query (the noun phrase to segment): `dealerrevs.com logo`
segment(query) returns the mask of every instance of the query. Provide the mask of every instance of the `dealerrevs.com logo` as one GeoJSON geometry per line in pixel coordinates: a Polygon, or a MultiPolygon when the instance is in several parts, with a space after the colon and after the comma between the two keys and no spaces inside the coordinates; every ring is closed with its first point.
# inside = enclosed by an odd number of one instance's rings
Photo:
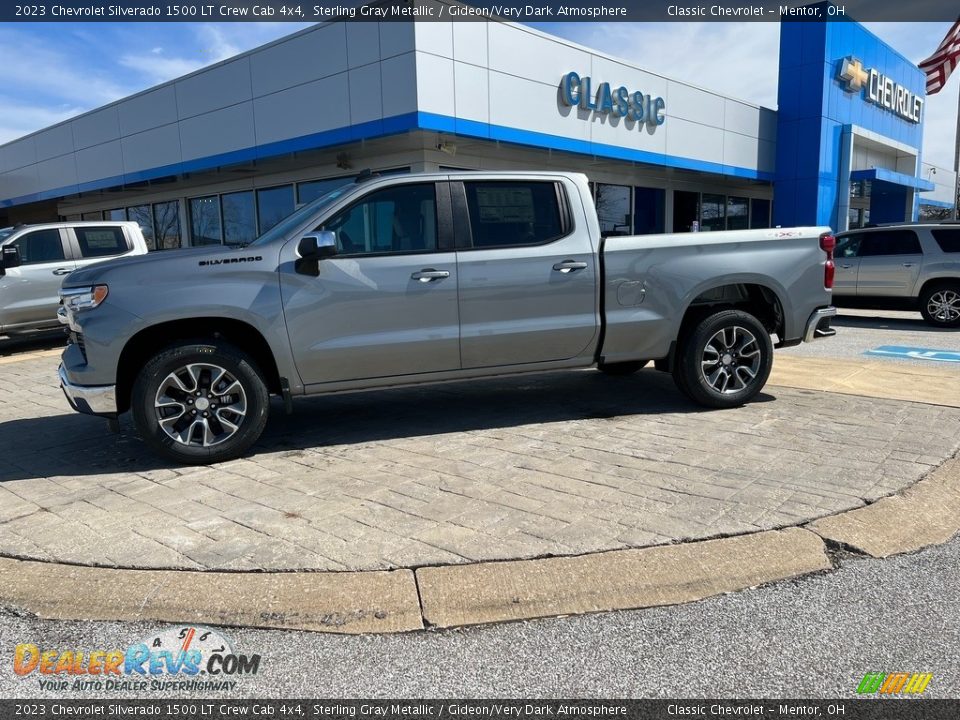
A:
{"type": "Polygon", "coordinates": [[[143,691],[148,690],[189,691],[233,691],[240,677],[258,674],[261,658],[259,654],[246,655],[237,653],[228,639],[219,631],[201,626],[181,626],[169,628],[149,636],[125,649],[101,649],[47,648],[30,643],[17,644],[14,651],[14,672],[18,677],[38,679],[40,689],[69,692],[76,691],[143,691]]]}
{"type": "Polygon", "coordinates": [[[877,693],[886,695],[901,694],[922,694],[933,677],[932,673],[908,673],[904,672],[890,673],[876,672],[878,673],[866,673],[855,691],[859,694],[872,694],[877,693]]]}

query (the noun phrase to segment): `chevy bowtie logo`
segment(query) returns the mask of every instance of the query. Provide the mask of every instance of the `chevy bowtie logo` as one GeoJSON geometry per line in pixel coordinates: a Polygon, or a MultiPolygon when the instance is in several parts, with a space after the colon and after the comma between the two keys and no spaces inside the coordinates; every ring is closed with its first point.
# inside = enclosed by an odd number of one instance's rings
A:
{"type": "Polygon", "coordinates": [[[875,67],[866,69],[860,59],[848,55],[842,60],[837,79],[846,92],[856,95],[861,95],[862,99],[895,114],[904,120],[917,124],[921,122],[924,99],[920,95],[894,80],[875,67]]]}
{"type": "Polygon", "coordinates": [[[852,92],[859,92],[868,81],[868,72],[864,69],[860,60],[856,58],[848,57],[843,60],[841,69],[838,77],[845,82],[847,91],[852,92]]]}

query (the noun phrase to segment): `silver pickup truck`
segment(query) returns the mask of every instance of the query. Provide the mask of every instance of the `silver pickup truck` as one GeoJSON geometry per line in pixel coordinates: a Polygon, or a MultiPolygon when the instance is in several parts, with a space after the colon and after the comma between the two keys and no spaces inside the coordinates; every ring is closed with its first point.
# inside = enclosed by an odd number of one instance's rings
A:
{"type": "Polygon", "coordinates": [[[77,269],[114,258],[148,253],[148,247],[137,222],[119,221],[68,221],[63,222],[23,225],[0,229],[0,334],[11,335],[31,331],[58,327],[59,292],[64,276],[77,269]]]}
{"type": "Polygon", "coordinates": [[[64,392],[74,409],[113,419],[130,409],[144,440],[160,454],[183,463],[212,463],[241,455],[256,442],[267,422],[269,395],[280,395],[288,412],[295,396],[594,366],[610,374],[631,373],[653,359],[694,402],[717,408],[737,406],[756,396],[769,376],[774,348],[830,335],[833,237],[822,227],[602,238],[586,176],[570,173],[483,173],[378,176],[341,187],[301,208],[245,248],[199,248],[113,261],[71,274],[60,291],[73,341],[65,350],[59,372],[64,392]]]}

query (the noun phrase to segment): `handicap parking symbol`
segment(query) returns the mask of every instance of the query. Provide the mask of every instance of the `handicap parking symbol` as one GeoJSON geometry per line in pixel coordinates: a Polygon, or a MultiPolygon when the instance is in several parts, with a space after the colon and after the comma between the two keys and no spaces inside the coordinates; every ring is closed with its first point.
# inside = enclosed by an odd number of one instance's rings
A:
{"type": "Polygon", "coordinates": [[[941,362],[956,363],[960,363],[960,352],[956,351],[949,351],[923,348],[899,346],[888,346],[884,345],[865,352],[868,355],[874,355],[941,362]]]}

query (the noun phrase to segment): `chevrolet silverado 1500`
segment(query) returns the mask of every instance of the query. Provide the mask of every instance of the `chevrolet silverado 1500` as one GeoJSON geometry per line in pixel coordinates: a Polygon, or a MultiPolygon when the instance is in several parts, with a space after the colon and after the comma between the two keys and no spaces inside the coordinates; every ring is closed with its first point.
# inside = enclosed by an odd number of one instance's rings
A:
{"type": "Polygon", "coordinates": [[[183,463],[210,463],[238,456],[254,445],[267,423],[270,394],[281,396],[288,411],[295,396],[593,366],[610,374],[631,373],[653,359],[693,401],[717,409],[745,404],[762,389],[771,369],[773,349],[830,335],[833,238],[825,226],[602,238],[586,176],[572,173],[468,173],[372,177],[342,187],[302,207],[245,248],[205,247],[116,260],[73,272],[60,291],[73,342],[64,351],[59,372],[63,390],[74,409],[112,419],[129,410],[146,443],[163,455],[183,463]]]}

